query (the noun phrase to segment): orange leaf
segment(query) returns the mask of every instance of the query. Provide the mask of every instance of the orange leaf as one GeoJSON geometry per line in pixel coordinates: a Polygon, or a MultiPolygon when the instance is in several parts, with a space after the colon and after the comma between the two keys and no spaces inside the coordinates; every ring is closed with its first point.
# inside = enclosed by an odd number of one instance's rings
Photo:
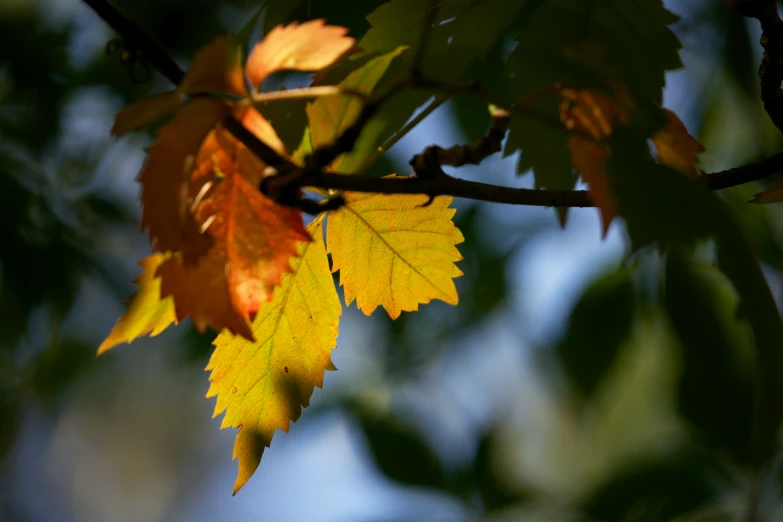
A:
{"type": "Polygon", "coordinates": [[[290,271],[289,259],[296,254],[296,242],[309,240],[309,236],[304,229],[300,213],[294,209],[281,206],[259,192],[257,185],[251,184],[236,171],[226,175],[213,195],[200,206],[197,218],[208,224],[207,232],[216,242],[215,246],[226,259],[226,276],[231,305],[246,320],[252,320],[260,305],[271,298],[272,290],[279,284],[282,274],[290,271]]]}
{"type": "Polygon", "coordinates": [[[247,93],[241,63],[241,56],[239,46],[235,43],[232,35],[218,37],[197,52],[179,87],[179,91],[187,95],[208,92],[229,94],[243,97],[247,93]]]}
{"type": "Polygon", "coordinates": [[[667,124],[651,138],[656,148],[660,163],[667,165],[695,179],[701,175],[694,165],[699,162],[697,154],[705,150],[703,145],[689,134],[686,127],[676,114],[668,109],[664,109],[667,116],[667,124]]]}
{"type": "Polygon", "coordinates": [[[114,136],[121,136],[131,131],[136,130],[151,124],[175,112],[178,108],[180,104],[180,95],[175,90],[156,94],[143,98],[124,108],[116,115],[114,124],[111,131],[114,136]]]}
{"type": "Polygon", "coordinates": [[[332,64],[353,47],[355,40],[347,36],[348,28],[326,25],[323,19],[309,21],[302,24],[293,23],[287,26],[277,26],[259,43],[254,47],[247,60],[246,70],[252,84],[257,87],[272,73],[283,70],[318,71],[332,64]]]}
{"type": "Polygon", "coordinates": [[[198,330],[202,333],[208,325],[218,333],[225,328],[248,339],[252,339],[252,333],[247,322],[243,318],[231,305],[226,277],[226,263],[225,256],[220,255],[220,251],[213,248],[209,255],[200,258],[196,264],[186,264],[180,256],[171,257],[158,268],[158,275],[161,280],[161,297],[173,296],[177,320],[180,321],[189,315],[198,330]]]}
{"type": "Polygon", "coordinates": [[[187,191],[191,171],[202,142],[215,124],[228,114],[229,107],[223,102],[210,98],[198,98],[183,106],[169,123],[161,128],[157,142],[148,149],[148,157],[138,179],[142,185],[141,199],[143,207],[142,227],[148,229],[153,248],[158,251],[181,251],[188,258],[201,256],[209,249],[210,241],[200,233],[197,225],[190,214],[183,211],[184,198],[182,193],[187,191]]]}
{"type": "Polygon", "coordinates": [[[195,206],[193,218],[202,232],[212,240],[212,247],[206,257],[197,259],[195,266],[188,266],[180,260],[169,263],[161,271],[163,279],[163,294],[174,295],[178,318],[191,315],[199,328],[210,326],[218,331],[225,328],[250,339],[247,321],[251,320],[262,303],[269,300],[282,275],[290,271],[289,259],[295,255],[297,242],[310,240],[298,211],[278,204],[261,193],[258,188],[262,173],[257,168],[261,161],[245,164],[237,154],[246,149],[221,127],[209,134],[200,151],[189,183],[190,191],[188,202],[191,207],[195,206]],[[186,288],[204,286],[199,280],[209,280],[208,289],[186,288]],[[211,301],[205,304],[194,301],[211,301]]]}
{"type": "Polygon", "coordinates": [[[567,146],[571,153],[572,164],[580,172],[585,183],[589,185],[589,198],[599,209],[601,215],[603,235],[605,235],[616,213],[616,202],[608,182],[608,178],[605,168],[606,162],[610,154],[610,150],[605,144],[590,140],[574,134],[568,139],[567,146]]]}
{"type": "Polygon", "coordinates": [[[604,168],[611,151],[600,141],[611,133],[616,124],[628,124],[630,119],[627,111],[621,104],[611,98],[608,93],[598,90],[580,90],[562,89],[561,94],[561,118],[568,129],[575,131],[567,143],[574,168],[580,171],[583,181],[588,184],[590,200],[599,208],[602,217],[603,234],[605,235],[616,214],[616,202],[604,168]]]}

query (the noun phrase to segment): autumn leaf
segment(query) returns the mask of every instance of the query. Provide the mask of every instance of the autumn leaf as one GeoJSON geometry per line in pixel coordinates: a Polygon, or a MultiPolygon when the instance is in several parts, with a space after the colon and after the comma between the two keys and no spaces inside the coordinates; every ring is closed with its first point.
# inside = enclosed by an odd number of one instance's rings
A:
{"type": "Polygon", "coordinates": [[[189,316],[198,330],[203,333],[208,326],[217,332],[225,329],[252,340],[252,333],[247,322],[231,303],[226,275],[226,257],[214,249],[209,254],[199,259],[197,264],[186,263],[179,255],[171,257],[158,268],[158,275],[161,280],[161,297],[173,297],[176,316],[179,322],[189,316]]]}
{"type": "Polygon", "coordinates": [[[383,306],[393,320],[403,311],[416,311],[419,304],[438,299],[456,305],[458,298],[453,279],[463,274],[454,263],[462,258],[455,245],[463,241],[463,236],[451,220],[456,210],[449,208],[452,197],[437,197],[427,206],[428,197],[423,195],[397,195],[349,193],[345,193],[346,204],[337,211],[330,213],[327,229],[327,245],[333,261],[333,271],[340,270],[340,284],[344,286],[346,303],[350,304],[355,298],[359,308],[366,314],[371,314],[378,305],[383,306]]]}
{"type": "Polygon", "coordinates": [[[300,211],[277,204],[258,190],[261,174],[254,164],[239,162],[238,152],[245,148],[222,129],[215,129],[205,141],[197,159],[189,185],[191,193],[198,192],[192,199],[196,207],[193,217],[201,232],[211,239],[211,247],[206,255],[191,263],[179,256],[160,267],[163,295],[174,295],[177,317],[181,319],[190,314],[200,331],[209,326],[219,332],[224,328],[252,339],[248,324],[263,303],[271,298],[273,288],[278,285],[282,274],[290,271],[289,258],[296,254],[297,242],[310,240],[304,228],[300,211]]]}
{"type": "Polygon", "coordinates": [[[135,280],[135,284],[139,287],[125,312],[120,318],[108,336],[101,344],[98,349],[99,355],[121,343],[129,343],[138,337],[145,335],[156,336],[172,324],[177,324],[177,319],[174,312],[174,301],[168,297],[162,298],[160,280],[156,275],[159,266],[167,259],[169,255],[157,253],[147,257],[139,263],[143,270],[142,274],[135,280]]]}
{"type": "MultiPolygon", "coordinates": [[[[613,129],[619,125],[628,125],[632,122],[627,100],[623,104],[606,92],[599,90],[580,90],[562,89],[561,94],[561,119],[572,134],[566,144],[571,154],[571,161],[589,187],[589,198],[600,210],[604,236],[617,212],[617,202],[606,172],[606,163],[612,151],[603,140],[612,134],[613,129]]],[[[696,139],[689,135],[685,126],[674,112],[661,108],[666,118],[666,124],[651,137],[660,163],[667,165],[692,178],[698,178],[699,174],[695,166],[698,161],[697,153],[705,149],[696,139]]],[[[621,98],[622,92],[617,92],[617,98],[621,98]]]]}
{"type": "Polygon", "coordinates": [[[325,20],[319,19],[299,24],[295,23],[274,28],[265,38],[254,47],[247,60],[246,69],[250,81],[254,87],[258,87],[272,73],[283,70],[318,71],[332,64],[353,47],[355,40],[347,35],[348,29],[344,27],[325,25],[325,20]]]}
{"type": "Polygon", "coordinates": [[[257,311],[261,303],[271,298],[273,288],[279,284],[282,273],[289,271],[289,258],[296,254],[296,242],[310,239],[303,227],[301,214],[295,209],[279,205],[259,191],[257,184],[251,184],[238,171],[226,173],[217,190],[198,210],[199,220],[209,225],[207,231],[215,241],[216,256],[225,256],[227,285],[232,306],[245,320],[250,320],[257,311]]]}
{"type": "Polygon", "coordinates": [[[315,386],[322,386],[324,370],[334,369],[329,355],[335,346],[341,308],[329,269],[320,221],[316,221],[307,228],[313,241],[299,243],[298,256],[291,260],[292,272],[283,276],[281,284],[274,290],[274,298],[260,307],[252,326],[256,343],[223,331],[215,341],[215,350],[207,367],[212,382],[206,397],[217,397],[215,416],[225,411],[221,427],[240,428],[235,444],[233,457],[239,461],[239,470],[234,489],[235,493],[245,484],[258,467],[264,448],[268,447],[276,429],[288,430],[289,423],[298,419],[302,406],[307,406],[315,386]]]}
{"type": "Polygon", "coordinates": [[[562,89],[561,94],[561,118],[566,128],[573,132],[566,145],[570,152],[572,164],[581,173],[583,181],[588,184],[590,200],[598,207],[601,215],[604,236],[616,214],[616,204],[615,197],[611,190],[605,170],[606,161],[610,154],[609,147],[600,141],[610,134],[616,123],[627,124],[629,120],[629,114],[621,105],[610,97],[608,93],[598,90],[580,90],[562,89]]]}
{"type": "Polygon", "coordinates": [[[656,149],[659,162],[669,166],[695,179],[699,177],[700,173],[695,166],[699,162],[697,154],[705,150],[703,145],[689,134],[686,127],[675,113],[667,109],[663,109],[667,119],[664,127],[654,134],[651,139],[656,149]]]}
{"type": "Polygon", "coordinates": [[[181,83],[175,90],[159,93],[139,100],[124,108],[117,114],[112,131],[112,135],[119,136],[131,131],[139,129],[174,113],[179,109],[182,97],[206,93],[227,94],[237,96],[244,96],[246,92],[239,48],[234,41],[232,35],[216,37],[212,42],[197,52],[181,83]]]}
{"type": "Polygon", "coordinates": [[[148,156],[138,179],[142,186],[141,199],[143,209],[142,216],[142,229],[149,229],[150,239],[154,249],[161,252],[172,251],[184,252],[187,257],[197,257],[204,254],[210,246],[208,238],[202,235],[190,214],[182,212],[182,194],[187,185],[196,157],[204,140],[217,121],[229,114],[229,107],[221,101],[210,98],[198,98],[183,106],[168,123],[160,129],[158,139],[148,150],[148,156]]]}

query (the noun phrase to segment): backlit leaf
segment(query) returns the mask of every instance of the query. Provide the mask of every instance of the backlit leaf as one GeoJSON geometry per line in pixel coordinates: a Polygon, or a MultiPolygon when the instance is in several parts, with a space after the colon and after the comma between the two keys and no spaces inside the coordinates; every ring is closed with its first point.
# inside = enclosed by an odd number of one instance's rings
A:
{"type": "MultiPolygon", "coordinates": [[[[363,102],[353,95],[340,95],[319,98],[308,104],[306,108],[309,122],[312,147],[317,148],[330,144],[354,123],[363,106],[363,102]]],[[[371,60],[363,66],[349,74],[339,85],[343,88],[353,90],[369,96],[388,69],[394,59],[404,51],[406,47],[400,47],[392,51],[377,57],[371,60]]]]}
{"type": "Polygon", "coordinates": [[[652,136],[652,141],[656,149],[659,161],[693,178],[699,178],[699,173],[695,166],[699,162],[697,154],[704,151],[704,146],[689,134],[686,127],[676,114],[668,109],[664,109],[667,118],[665,126],[652,136]]]}
{"type": "Polygon", "coordinates": [[[187,188],[187,182],[194,164],[195,157],[208,133],[216,123],[229,114],[227,104],[211,98],[197,98],[182,107],[172,119],[160,129],[158,139],[148,150],[148,157],[138,179],[142,186],[141,199],[143,208],[142,217],[142,227],[149,230],[150,238],[154,249],[161,252],[178,251],[202,255],[209,247],[209,240],[198,232],[198,228],[190,215],[181,211],[183,188],[187,188]]]}
{"type": "Polygon", "coordinates": [[[234,308],[230,300],[227,280],[225,255],[213,249],[210,254],[199,259],[197,264],[185,263],[181,256],[173,256],[163,263],[157,272],[161,280],[161,297],[173,296],[177,320],[180,321],[189,316],[198,330],[203,333],[208,326],[218,333],[225,328],[230,331],[251,339],[252,335],[249,325],[234,308]]]}
{"type": "Polygon", "coordinates": [[[296,254],[296,242],[310,239],[303,228],[301,215],[297,210],[279,205],[261,193],[256,186],[235,172],[226,174],[213,195],[199,208],[198,215],[200,222],[211,221],[206,231],[215,241],[214,256],[226,256],[226,277],[231,302],[234,308],[244,319],[249,320],[255,315],[261,303],[271,299],[273,288],[278,285],[282,274],[289,271],[289,258],[296,254]]]}
{"type": "Polygon", "coordinates": [[[246,70],[252,84],[257,87],[272,73],[283,70],[318,71],[332,64],[353,47],[355,40],[345,35],[349,29],[343,27],[326,25],[324,20],[312,20],[301,24],[293,23],[286,26],[279,26],[274,29],[259,43],[254,47],[247,60],[246,70]]]}
{"type": "Polygon", "coordinates": [[[436,197],[429,206],[423,206],[429,199],[423,195],[392,195],[345,193],[346,204],[338,210],[330,214],[327,230],[327,245],[333,261],[332,271],[340,270],[340,282],[344,287],[346,303],[350,304],[355,298],[359,308],[366,314],[371,314],[378,305],[383,306],[392,318],[397,318],[401,312],[417,310],[419,304],[439,299],[451,304],[459,302],[453,279],[463,274],[454,263],[462,258],[455,245],[463,241],[463,236],[451,220],[456,210],[449,208],[452,197],[436,197]]]}
{"type": "Polygon", "coordinates": [[[334,369],[330,359],[331,350],[335,347],[341,308],[329,269],[320,221],[308,226],[313,241],[299,243],[299,257],[291,259],[292,273],[284,275],[281,285],[275,289],[274,298],[261,307],[252,325],[255,343],[224,331],[215,341],[215,351],[209,363],[211,385],[206,397],[218,396],[214,415],[226,411],[221,427],[240,428],[234,448],[234,458],[239,460],[239,472],[234,488],[235,493],[245,484],[258,467],[264,448],[268,447],[276,429],[288,430],[290,421],[298,419],[302,406],[307,406],[315,386],[322,386],[324,370],[334,369]]]}
{"type": "MultiPolygon", "coordinates": [[[[584,88],[601,86],[572,55],[567,56],[569,50],[583,48],[587,42],[603,53],[603,60],[611,69],[616,78],[634,91],[660,104],[665,72],[682,66],[679,56],[680,42],[668,26],[678,19],[665,8],[662,0],[604,0],[547,0],[537,3],[537,9],[526,19],[517,36],[517,45],[508,62],[508,74],[514,78],[515,98],[520,99],[561,82],[584,88]]],[[[570,163],[564,160],[564,149],[568,136],[557,128],[522,114],[518,114],[510,119],[508,140],[504,152],[505,156],[522,149],[518,172],[534,171],[536,188],[572,189],[575,182],[570,163]]],[[[543,118],[556,119],[558,113],[556,96],[547,95],[525,105],[543,118]]]]}
{"type": "Polygon", "coordinates": [[[188,200],[200,233],[211,239],[211,247],[206,255],[196,259],[194,264],[179,258],[172,260],[161,269],[163,295],[174,295],[178,319],[190,314],[199,329],[210,326],[217,331],[226,328],[235,333],[252,338],[247,324],[253,317],[261,304],[272,297],[272,289],[279,284],[281,275],[290,271],[289,258],[296,254],[296,242],[309,240],[302,223],[301,214],[295,209],[278,204],[257,190],[262,176],[260,160],[248,154],[244,146],[219,127],[210,134],[200,151],[189,184],[191,196],[188,200]]]}
{"type": "Polygon", "coordinates": [[[209,92],[242,96],[246,94],[244,75],[242,70],[240,49],[231,35],[217,37],[209,44],[200,49],[195,55],[188,70],[179,86],[178,90],[187,95],[209,92]]]}
{"type": "Polygon", "coordinates": [[[114,124],[111,131],[114,136],[121,136],[127,133],[147,126],[175,112],[180,107],[180,98],[178,93],[174,91],[169,91],[152,95],[141,99],[124,108],[116,115],[114,124]]]}
{"type": "Polygon", "coordinates": [[[158,268],[169,256],[165,254],[156,253],[147,257],[139,263],[143,270],[142,274],[135,280],[135,284],[139,287],[125,312],[120,318],[108,336],[101,344],[98,349],[98,355],[123,342],[128,343],[143,335],[156,336],[172,324],[177,324],[177,318],[174,312],[174,301],[169,297],[161,298],[161,281],[156,275],[158,268]]]}
{"type": "Polygon", "coordinates": [[[576,90],[564,89],[561,95],[566,106],[560,115],[566,127],[574,131],[567,143],[573,165],[581,174],[583,180],[588,184],[590,198],[600,211],[605,235],[616,213],[616,204],[605,169],[606,161],[611,152],[606,144],[600,141],[611,133],[616,122],[627,124],[629,120],[628,112],[607,94],[599,90],[576,90]]]}

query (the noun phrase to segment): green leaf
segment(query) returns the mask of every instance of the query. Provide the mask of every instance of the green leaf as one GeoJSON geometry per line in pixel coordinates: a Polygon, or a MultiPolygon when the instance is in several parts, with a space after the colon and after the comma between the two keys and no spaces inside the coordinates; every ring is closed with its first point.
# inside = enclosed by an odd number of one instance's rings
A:
{"type": "Polygon", "coordinates": [[[407,485],[443,489],[447,488],[447,476],[437,456],[422,435],[414,428],[396,417],[366,414],[359,417],[377,467],[390,479],[407,485]]]}
{"type": "MultiPolygon", "coordinates": [[[[363,102],[354,95],[339,95],[319,98],[307,105],[307,114],[309,123],[311,140],[313,148],[319,148],[331,143],[353,124],[363,107],[363,102]]],[[[403,46],[373,59],[360,68],[351,72],[339,85],[344,88],[359,92],[366,96],[370,96],[375,88],[387,71],[394,59],[406,50],[403,46]]]]}
{"type": "Polygon", "coordinates": [[[710,440],[735,453],[745,448],[751,435],[754,397],[753,338],[749,323],[737,317],[737,297],[724,276],[714,268],[693,262],[680,249],[669,252],[665,270],[664,302],[673,328],[680,341],[682,366],[679,389],[680,410],[688,420],[703,431],[710,440]]]}
{"type": "MultiPolygon", "coordinates": [[[[599,60],[632,90],[656,101],[661,100],[665,71],[680,67],[679,42],[668,26],[678,19],[665,9],[661,0],[549,0],[536,3],[526,17],[517,37],[517,46],[509,59],[508,73],[514,77],[514,92],[517,100],[565,80],[586,87],[596,85],[595,61],[599,60]],[[579,62],[575,57],[587,48],[594,51],[598,58],[590,54],[590,63],[579,62]]],[[[520,174],[533,169],[536,188],[564,190],[573,188],[576,178],[564,146],[568,136],[560,127],[557,95],[548,95],[525,106],[553,124],[548,124],[518,113],[510,120],[509,135],[504,154],[509,155],[521,149],[522,155],[517,169],[520,174]]]]}
{"type": "Polygon", "coordinates": [[[52,399],[56,397],[87,370],[89,366],[95,362],[95,355],[94,346],[75,339],[65,339],[61,341],[51,345],[35,360],[32,369],[32,386],[39,397],[46,399],[52,399]]]}
{"type": "Polygon", "coordinates": [[[588,496],[584,508],[585,512],[591,519],[612,521],[631,520],[638,522],[661,522],[704,506],[717,499],[723,491],[719,488],[729,486],[725,474],[710,457],[694,449],[679,448],[667,458],[652,458],[629,465],[615,473],[588,496]]]}
{"type": "Polygon", "coordinates": [[[428,12],[433,2],[416,0],[393,0],[381,6],[367,17],[372,27],[357,45],[365,51],[385,52],[403,44],[418,49],[424,35],[426,46],[422,56],[421,71],[424,77],[449,84],[455,84],[465,79],[465,73],[475,61],[483,59],[491,47],[515,22],[519,11],[527,0],[487,0],[480,2],[473,0],[446,0],[433,4],[436,10],[434,17],[428,12]],[[432,26],[425,27],[431,16],[432,26]]]}
{"type": "Polygon", "coordinates": [[[611,369],[623,345],[630,337],[637,306],[636,292],[632,280],[632,274],[629,270],[621,269],[594,282],[585,292],[573,310],[565,337],[557,347],[557,353],[570,381],[585,400],[590,398],[603,379],[611,369]]]}
{"type": "Polygon", "coordinates": [[[777,429],[783,416],[783,364],[783,326],[773,297],[752,248],[726,205],[714,194],[709,192],[695,181],[666,166],[655,163],[650,156],[644,134],[635,135],[627,130],[617,128],[609,141],[612,152],[606,167],[618,202],[618,215],[624,218],[634,249],[655,243],[662,247],[690,244],[703,239],[713,238],[717,247],[718,266],[731,282],[739,298],[739,315],[747,319],[753,329],[759,372],[759,384],[756,426],[750,456],[753,460],[765,458],[772,450],[777,429]]]}

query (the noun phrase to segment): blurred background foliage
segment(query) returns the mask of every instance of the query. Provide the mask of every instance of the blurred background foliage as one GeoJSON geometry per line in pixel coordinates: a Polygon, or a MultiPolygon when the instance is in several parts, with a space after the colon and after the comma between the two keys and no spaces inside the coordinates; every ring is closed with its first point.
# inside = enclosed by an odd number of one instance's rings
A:
{"type": "MultiPolygon", "coordinates": [[[[755,376],[751,332],[736,313],[737,299],[729,282],[709,264],[711,245],[700,246],[700,263],[687,253],[642,251],[629,257],[621,222],[602,240],[595,210],[573,211],[563,231],[553,211],[458,202],[457,222],[465,237],[459,307],[434,303],[392,322],[380,312],[365,318],[353,307],[345,309],[332,372],[289,434],[277,434],[255,477],[235,499],[229,495],[236,463],[229,461],[234,436],[211,421],[204,367],[212,345],[189,324],[97,359],[94,351],[120,313],[147,246],[138,226],[137,188],[133,180],[152,136],[141,133],[115,142],[108,135],[114,113],[126,103],[167,86],[158,75],[136,83],[117,57],[104,51],[114,34],[79,0],[6,0],[0,4],[0,375],[0,521],[342,520],[376,522],[419,520],[566,521],[679,521],[783,520],[781,458],[759,474],[740,454],[750,435],[755,376]]],[[[717,0],[668,0],[664,3],[682,18],[674,27],[683,44],[684,70],[668,75],[665,99],[707,147],[702,166],[709,172],[764,158],[778,150],[781,140],[760,105],[756,72],[760,57],[759,29],[717,0]]],[[[383,0],[252,0],[116,0],[117,7],[156,37],[182,65],[217,33],[233,31],[250,42],[278,23],[324,17],[359,37],[369,27],[366,18],[383,0]]],[[[407,160],[428,145],[467,142],[484,133],[489,115],[476,101],[456,97],[381,159],[372,174],[407,173],[407,160]]],[[[782,298],[783,207],[746,205],[761,183],[722,192],[752,242],[778,301],[782,298]]],[[[516,177],[516,159],[494,157],[480,167],[462,169],[461,176],[516,186],[531,186],[529,177],[516,177]]],[[[301,138],[301,105],[271,106],[268,116],[291,144],[301,138]]],[[[502,84],[493,63],[504,51],[500,45],[475,73],[502,84]]],[[[303,81],[294,76],[277,78],[271,88],[303,81]]],[[[415,107],[425,100],[406,97],[398,107],[415,107]]]]}

